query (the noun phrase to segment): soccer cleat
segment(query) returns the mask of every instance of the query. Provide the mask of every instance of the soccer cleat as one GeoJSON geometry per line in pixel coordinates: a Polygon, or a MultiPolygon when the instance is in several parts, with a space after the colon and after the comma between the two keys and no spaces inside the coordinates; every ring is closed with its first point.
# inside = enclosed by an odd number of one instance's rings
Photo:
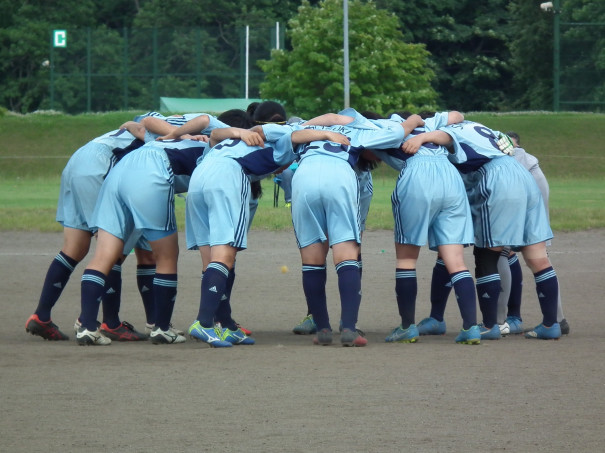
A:
{"type": "MultiPolygon", "coordinates": [[[[363,337],[367,336],[366,335],[365,332],[360,329],[356,328],[357,333],[363,337]]],[[[340,320],[339,325],[339,333],[342,333],[343,327],[342,320],[340,320]]]]}
{"type": "Polygon", "coordinates": [[[251,345],[255,344],[255,340],[253,338],[249,337],[243,332],[241,327],[234,331],[227,328],[224,328],[222,336],[222,340],[226,341],[234,345],[251,345]]]}
{"type": "Polygon", "coordinates": [[[555,323],[549,327],[544,326],[544,324],[540,324],[530,331],[525,334],[525,338],[532,339],[554,340],[558,340],[561,336],[561,329],[559,323],[555,323]]]}
{"type": "Polygon", "coordinates": [[[481,335],[479,326],[474,325],[467,329],[462,329],[458,335],[455,340],[456,343],[461,344],[476,345],[480,344],[481,340],[481,335]]]}
{"type": "Polygon", "coordinates": [[[146,340],[150,337],[143,333],[136,331],[132,325],[126,321],[122,321],[120,325],[113,329],[109,328],[106,323],[102,323],[100,327],[101,333],[108,338],[115,341],[142,341],[146,340]]]}
{"type": "Polygon", "coordinates": [[[567,320],[564,317],[559,323],[562,336],[563,335],[568,335],[570,330],[569,324],[567,320]]]}
{"type": "Polygon", "coordinates": [[[510,325],[505,321],[504,323],[499,325],[501,336],[506,336],[510,334],[511,332],[510,325]]]}
{"type": "Polygon", "coordinates": [[[340,339],[342,346],[353,347],[362,347],[367,345],[367,339],[363,337],[358,329],[354,331],[348,328],[344,328],[341,333],[340,339]]]}
{"type": "Polygon", "coordinates": [[[309,314],[297,325],[292,329],[293,333],[300,335],[309,335],[313,334],[317,332],[317,327],[315,323],[311,314],[309,314]]]}
{"type": "Polygon", "coordinates": [[[57,325],[56,325],[50,320],[46,322],[41,322],[37,314],[33,314],[26,320],[25,331],[34,335],[40,336],[46,340],[55,341],[62,341],[67,340],[70,338],[60,331],[57,325]]]}
{"type": "Polygon", "coordinates": [[[390,334],[385,338],[385,342],[411,343],[417,342],[420,334],[416,325],[412,323],[407,329],[403,329],[401,325],[392,330],[390,334]]]}
{"type": "Polygon", "coordinates": [[[236,325],[245,335],[250,336],[252,336],[252,331],[249,330],[245,328],[238,323],[236,321],[236,325]]]}
{"type": "Polygon", "coordinates": [[[313,343],[316,345],[322,345],[324,346],[332,344],[332,332],[329,328],[325,328],[318,331],[317,330],[317,334],[313,339],[313,343]]]}
{"type": "Polygon", "coordinates": [[[488,340],[498,340],[502,338],[502,337],[499,326],[496,324],[490,328],[485,327],[482,323],[479,326],[480,331],[481,339],[488,340]]]}
{"type": "Polygon", "coordinates": [[[193,324],[192,324],[188,330],[190,337],[208,344],[212,347],[222,348],[223,347],[233,347],[232,343],[229,342],[222,339],[223,334],[222,330],[218,325],[216,326],[206,328],[201,325],[199,321],[197,321],[193,324]]]}
{"type": "Polygon", "coordinates": [[[112,341],[101,333],[99,329],[94,331],[90,331],[84,327],[80,327],[76,335],[76,340],[79,345],[102,345],[100,346],[110,345],[112,341]]]}
{"type": "MultiPolygon", "coordinates": [[[[146,323],[144,332],[147,336],[151,336],[150,335],[155,326],[155,324],[146,323]]],[[[185,336],[185,331],[175,328],[170,322],[169,326],[170,330],[171,330],[178,335],[185,336]]]]}
{"type": "Polygon", "coordinates": [[[40,321],[40,318],[35,313],[25,320],[25,331],[43,338],[50,341],[60,341],[69,340],[69,337],[59,330],[59,327],[49,319],[47,322],[40,321]]]}
{"type": "Polygon", "coordinates": [[[285,207],[287,208],[291,208],[291,202],[286,202],[284,206],[285,207]]]}
{"type": "Polygon", "coordinates": [[[155,326],[151,332],[149,338],[153,344],[174,344],[186,342],[186,338],[182,335],[179,334],[170,327],[166,331],[162,330],[159,326],[155,326]]]}
{"type": "MultiPolygon", "coordinates": [[[[74,327],[74,331],[77,335],[78,330],[82,327],[82,323],[80,322],[79,318],[77,318],[74,323],[73,329],[74,327]]],[[[96,322],[97,328],[99,328],[101,327],[101,323],[98,321],[96,322]]]]}
{"type": "Polygon", "coordinates": [[[509,325],[510,333],[511,334],[515,334],[515,335],[524,333],[523,332],[523,325],[522,321],[519,317],[515,316],[508,316],[505,322],[509,325]]]}
{"type": "Polygon", "coordinates": [[[431,317],[427,317],[422,320],[417,324],[417,328],[420,335],[444,335],[446,332],[446,325],[445,321],[439,321],[431,317]]]}

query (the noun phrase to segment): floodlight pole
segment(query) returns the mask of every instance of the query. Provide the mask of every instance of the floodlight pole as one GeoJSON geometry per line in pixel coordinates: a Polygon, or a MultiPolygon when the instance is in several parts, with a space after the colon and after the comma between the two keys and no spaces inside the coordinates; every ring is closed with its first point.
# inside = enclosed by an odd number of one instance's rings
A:
{"type": "Polygon", "coordinates": [[[349,63],[349,53],[348,30],[348,0],[343,0],[343,36],[344,66],[344,107],[345,109],[350,107],[350,98],[349,63]]]}
{"type": "Polygon", "coordinates": [[[556,113],[560,110],[560,24],[561,0],[553,0],[554,25],[553,62],[553,108],[556,113]]]}

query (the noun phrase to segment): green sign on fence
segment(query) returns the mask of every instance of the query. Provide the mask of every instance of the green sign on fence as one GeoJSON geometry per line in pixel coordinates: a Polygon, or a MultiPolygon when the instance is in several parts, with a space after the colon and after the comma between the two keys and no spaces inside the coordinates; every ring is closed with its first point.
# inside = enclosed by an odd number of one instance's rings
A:
{"type": "Polygon", "coordinates": [[[67,41],[67,35],[66,30],[54,30],[53,33],[53,46],[56,47],[62,47],[62,48],[66,47],[67,41]]]}

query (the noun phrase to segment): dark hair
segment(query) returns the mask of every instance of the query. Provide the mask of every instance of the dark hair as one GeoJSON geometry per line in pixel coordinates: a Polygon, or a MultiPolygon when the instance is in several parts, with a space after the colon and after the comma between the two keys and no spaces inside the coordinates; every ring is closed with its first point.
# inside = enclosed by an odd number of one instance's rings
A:
{"type": "Polygon", "coordinates": [[[510,131],[506,133],[510,138],[515,140],[518,146],[522,145],[521,144],[520,138],[518,134],[512,131],[510,131]]]}
{"type": "Polygon", "coordinates": [[[254,112],[260,103],[258,102],[253,102],[249,104],[246,110],[246,111],[250,116],[251,117],[253,116],[254,112]]]}
{"type": "Polygon", "coordinates": [[[371,119],[384,119],[384,117],[378,113],[373,111],[366,110],[359,113],[366,118],[371,119]]]}
{"type": "Polygon", "coordinates": [[[434,116],[436,115],[436,112],[434,111],[423,111],[419,112],[419,115],[423,120],[434,116]]]}
{"type": "Polygon", "coordinates": [[[257,105],[252,114],[252,118],[256,124],[275,123],[285,123],[287,119],[286,111],[282,105],[274,101],[265,101],[257,105]]]}
{"type": "Polygon", "coordinates": [[[236,127],[244,129],[248,129],[253,127],[254,123],[246,111],[239,109],[232,109],[224,112],[216,118],[231,127],[236,127]]]}
{"type": "Polygon", "coordinates": [[[389,116],[389,117],[393,115],[394,114],[398,115],[405,120],[406,119],[413,114],[409,111],[393,111],[389,116]]]}

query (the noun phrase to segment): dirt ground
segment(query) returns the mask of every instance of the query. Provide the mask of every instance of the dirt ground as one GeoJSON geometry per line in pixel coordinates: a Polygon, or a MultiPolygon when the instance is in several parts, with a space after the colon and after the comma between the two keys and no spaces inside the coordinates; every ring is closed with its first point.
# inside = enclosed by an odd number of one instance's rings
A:
{"type": "MultiPolygon", "coordinates": [[[[1,307],[3,328],[0,332],[0,452],[90,452],[207,451],[293,452],[498,451],[603,451],[605,440],[605,334],[603,316],[605,230],[557,234],[549,253],[560,279],[565,314],[572,333],[558,341],[537,341],[515,336],[471,347],[453,343],[461,323],[453,295],[446,311],[447,335],[422,338],[418,344],[386,344],[383,337],[399,323],[394,295],[394,257],[391,231],[369,231],[364,234],[363,298],[359,324],[370,341],[366,348],[321,347],[312,345],[311,337],[293,335],[290,330],[305,314],[298,253],[292,232],[251,231],[248,250],[239,254],[233,300],[234,318],[253,331],[257,344],[220,350],[189,340],[182,345],[155,346],[150,343],[114,343],[108,347],[77,347],[70,327],[79,312],[79,280],[85,265],[79,265],[53,313],[53,321],[73,337],[70,341],[51,343],[25,333],[24,322],[35,309],[47,267],[62,245],[61,234],[0,233],[1,307]],[[286,274],[279,270],[284,264],[290,269],[286,274]]],[[[196,317],[199,298],[201,261],[197,252],[181,250],[179,289],[173,320],[176,327],[187,328],[196,317]]],[[[124,281],[122,318],[143,329],[145,320],[135,281],[134,255],[123,266],[124,281]]],[[[428,314],[430,277],[435,255],[423,248],[418,269],[417,322],[428,314]]],[[[541,321],[532,275],[524,265],[524,322],[529,327],[541,321]]],[[[327,276],[330,313],[336,327],[340,313],[335,272],[331,265],[327,276]]]]}

